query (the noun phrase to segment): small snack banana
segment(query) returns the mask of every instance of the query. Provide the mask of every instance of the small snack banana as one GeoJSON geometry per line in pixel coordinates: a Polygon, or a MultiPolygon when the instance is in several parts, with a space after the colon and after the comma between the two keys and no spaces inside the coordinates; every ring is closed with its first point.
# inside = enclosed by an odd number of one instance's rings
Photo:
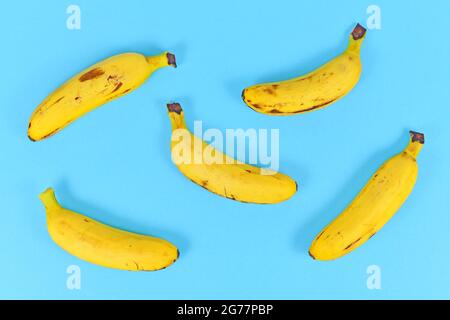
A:
{"type": "Polygon", "coordinates": [[[418,175],[418,166],[416,159],[424,144],[424,135],[418,132],[410,131],[410,142],[404,150],[388,160],[378,169],[365,186],[345,210],[332,222],[320,232],[314,240],[309,251],[311,257],[318,260],[333,260],[348,254],[360,246],[377,233],[395,214],[406,200],[413,189],[418,175]]]}
{"type": "Polygon", "coordinates": [[[172,159],[182,174],[195,183],[211,192],[230,199],[248,203],[271,204],[288,200],[297,192],[297,183],[287,175],[249,165],[236,160],[226,155],[209,145],[200,138],[194,135],[187,129],[184,117],[184,112],[179,103],[172,103],[167,105],[172,126],[172,134],[171,143],[172,159]],[[203,155],[213,155],[210,157],[221,161],[208,161],[203,155]],[[188,150],[189,155],[183,154],[183,150],[188,150]]]}
{"type": "Polygon", "coordinates": [[[243,100],[249,107],[258,112],[269,115],[290,115],[314,111],[325,107],[338,100],[350,92],[359,80],[362,69],[360,58],[360,48],[367,30],[358,23],[350,35],[349,44],[345,52],[317,69],[305,75],[290,80],[254,85],[243,90],[242,95],[243,100]]]}
{"type": "Polygon", "coordinates": [[[117,269],[132,271],[154,271],[163,269],[169,266],[179,258],[179,251],[174,245],[167,241],[162,239],[129,232],[114,228],[72,211],[62,208],[56,199],[53,189],[49,188],[39,196],[46,210],[48,232],[55,243],[71,254],[81,259],[97,265],[117,269]]]}
{"type": "Polygon", "coordinates": [[[154,71],[167,66],[176,67],[175,55],[165,52],[156,56],[146,56],[136,53],[126,53],[113,56],[90,67],[73,77],[57,89],[42,102],[33,113],[29,122],[28,136],[31,141],[38,141],[47,138],[55,134],[85,114],[110,101],[131,92],[144,83],[147,78],[151,76],[154,71]]]}

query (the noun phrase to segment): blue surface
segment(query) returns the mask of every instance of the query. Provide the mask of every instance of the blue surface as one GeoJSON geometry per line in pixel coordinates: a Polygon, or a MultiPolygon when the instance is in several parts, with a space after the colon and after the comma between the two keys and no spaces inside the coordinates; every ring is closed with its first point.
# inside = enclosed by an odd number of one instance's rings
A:
{"type": "Polygon", "coordinates": [[[0,58],[2,62],[0,124],[1,164],[0,168],[1,222],[0,298],[56,298],[60,299],[121,298],[155,299],[242,298],[294,299],[309,298],[450,298],[450,233],[449,194],[450,190],[449,59],[450,2],[443,0],[429,4],[422,2],[377,0],[382,12],[382,30],[369,30],[362,49],[363,75],[355,90],[343,99],[322,111],[291,117],[267,117],[246,108],[239,95],[244,87],[258,82],[284,79],[307,72],[346,49],[348,34],[357,20],[366,25],[368,1],[210,1],[78,1],[82,16],[81,30],[66,29],[66,9],[72,2],[34,1],[10,1],[2,3],[0,22],[3,42],[0,58]],[[299,192],[289,201],[276,205],[242,204],[216,196],[186,180],[169,160],[170,126],[165,107],[167,101],[179,101],[184,106],[189,126],[202,119],[204,128],[280,128],[281,170],[299,181],[299,192]],[[426,144],[419,158],[420,175],[413,193],[392,221],[370,241],[350,255],[331,263],[314,262],[306,252],[314,235],[349,203],[376,168],[386,159],[406,146],[409,128],[426,133],[426,144]],[[126,51],[156,54],[166,49],[176,54],[179,68],[161,70],[137,91],[96,110],[51,139],[33,144],[25,137],[29,116],[44,97],[68,78],[100,59],[126,51]],[[37,197],[47,186],[54,186],[62,205],[118,227],[161,236],[175,243],[181,250],[180,260],[168,269],[151,273],[133,273],[102,268],[81,261],[58,248],[47,235],[44,211],[37,197]],[[66,289],[66,267],[73,264],[81,266],[81,290],[66,289]],[[368,290],[366,268],[375,263],[382,271],[382,290],[368,290]]]}

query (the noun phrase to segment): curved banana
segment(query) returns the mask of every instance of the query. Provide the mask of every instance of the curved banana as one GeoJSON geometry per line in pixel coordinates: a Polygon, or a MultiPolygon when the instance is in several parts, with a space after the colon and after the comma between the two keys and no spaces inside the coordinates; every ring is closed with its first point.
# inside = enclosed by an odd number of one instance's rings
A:
{"type": "Polygon", "coordinates": [[[289,115],[307,112],[317,110],[326,107],[349,93],[359,80],[362,68],[360,60],[360,48],[364,38],[366,30],[361,25],[357,24],[350,36],[349,44],[347,50],[342,54],[315,70],[303,76],[285,81],[254,85],[243,90],[242,95],[243,100],[249,107],[258,112],[270,115],[289,115]]]}
{"type": "Polygon", "coordinates": [[[312,243],[309,253],[312,258],[320,260],[331,260],[336,259],[356,249],[368,240],[386,224],[399,209],[408,197],[414,187],[418,173],[418,167],[416,159],[424,143],[424,134],[411,131],[409,144],[404,150],[387,161],[380,167],[352,202],[334,221],[321,231],[312,243]]]}
{"type": "Polygon", "coordinates": [[[172,127],[172,134],[171,143],[172,159],[182,174],[198,185],[214,193],[227,198],[243,202],[263,204],[272,204],[287,200],[297,192],[297,183],[287,175],[249,165],[238,161],[222,153],[194,135],[187,129],[182,108],[178,103],[167,104],[172,127]],[[206,159],[209,154],[214,161],[206,159]],[[184,152],[189,153],[187,156],[184,152]]]}
{"type": "Polygon", "coordinates": [[[85,216],[63,208],[57,202],[53,189],[49,188],[41,194],[40,198],[46,209],[48,232],[55,243],[71,254],[83,260],[102,266],[117,269],[133,271],[154,271],[164,269],[176,261],[179,255],[177,248],[166,240],[124,231],[106,225],[85,216]]]}
{"type": "Polygon", "coordinates": [[[126,94],[140,86],[156,70],[170,65],[176,67],[175,55],[165,52],[161,55],[149,57],[136,53],[125,53],[114,56],[93,65],[66,82],[46,98],[33,113],[29,122],[28,135],[29,139],[33,141],[42,140],[55,134],[82,116],[103,104],[126,94]]]}

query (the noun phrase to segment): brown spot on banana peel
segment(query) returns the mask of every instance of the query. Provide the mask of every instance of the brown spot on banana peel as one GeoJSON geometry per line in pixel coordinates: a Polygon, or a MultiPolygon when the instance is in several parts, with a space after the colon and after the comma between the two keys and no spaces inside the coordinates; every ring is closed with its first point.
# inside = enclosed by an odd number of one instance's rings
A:
{"type": "Polygon", "coordinates": [[[207,180],[200,182],[202,183],[198,183],[192,179],[188,179],[192,182],[208,191],[215,193],[216,192],[214,192],[208,188],[208,181],[205,181],[207,180]]]}
{"type": "Polygon", "coordinates": [[[48,134],[44,135],[40,140],[43,140],[55,134],[62,129],[59,128],[54,130],[48,134]]]}
{"type": "Polygon", "coordinates": [[[366,32],[366,28],[365,28],[358,23],[357,24],[354,28],[351,34],[354,40],[358,40],[364,37],[364,36],[366,32]]]}
{"type": "Polygon", "coordinates": [[[361,237],[359,237],[359,238],[351,243],[346,247],[345,248],[344,250],[348,250],[349,249],[357,243],[363,238],[361,237]]]}
{"type": "Polygon", "coordinates": [[[100,68],[95,68],[91,70],[82,75],[79,79],[80,82],[82,82],[95,79],[101,76],[106,72],[100,68]]]}
{"type": "Polygon", "coordinates": [[[316,240],[320,240],[318,239],[324,234],[325,230],[321,232],[316,238],[316,240]]]}
{"type": "Polygon", "coordinates": [[[136,267],[136,271],[140,271],[142,269],[139,268],[139,264],[137,262],[133,261],[133,263],[134,263],[136,267]]]}
{"type": "Polygon", "coordinates": [[[122,87],[123,83],[122,82],[118,82],[115,87],[113,91],[110,93],[113,93],[120,89],[122,87]]]}
{"type": "Polygon", "coordinates": [[[178,114],[181,114],[182,110],[183,112],[181,105],[178,103],[170,103],[168,104],[167,105],[168,111],[170,112],[174,112],[178,114]]]}
{"type": "Polygon", "coordinates": [[[271,88],[273,87],[267,87],[263,89],[264,92],[270,95],[275,95],[275,91],[271,88]]]}
{"type": "Polygon", "coordinates": [[[311,74],[311,75],[306,76],[297,80],[298,81],[303,81],[311,79],[314,75],[315,74],[311,74]]]}
{"type": "Polygon", "coordinates": [[[62,98],[63,100],[65,96],[63,96],[59,98],[53,103],[50,105],[52,106],[56,104],[62,100],[62,98]]]}
{"type": "Polygon", "coordinates": [[[277,109],[273,109],[269,111],[269,113],[276,114],[283,113],[277,109]]]}
{"type": "Polygon", "coordinates": [[[205,187],[207,186],[209,181],[207,180],[203,180],[202,182],[201,180],[201,184],[204,188],[205,187]]]}
{"type": "Polygon", "coordinates": [[[118,77],[117,75],[109,75],[107,79],[108,82],[113,82],[111,81],[116,82],[118,78],[118,77]]]}

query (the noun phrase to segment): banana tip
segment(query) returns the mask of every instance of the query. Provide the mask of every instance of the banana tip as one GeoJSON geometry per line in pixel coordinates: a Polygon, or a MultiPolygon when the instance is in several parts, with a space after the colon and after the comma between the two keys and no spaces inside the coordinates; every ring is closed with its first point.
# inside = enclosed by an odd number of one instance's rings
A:
{"type": "Polygon", "coordinates": [[[167,108],[169,112],[174,112],[178,114],[181,114],[182,110],[183,111],[180,104],[178,103],[169,103],[168,105],[167,103],[167,108]]]}
{"type": "Polygon", "coordinates": [[[410,131],[410,135],[412,143],[413,142],[419,142],[420,144],[424,144],[425,140],[424,135],[425,134],[417,132],[413,131],[410,131]]]}
{"type": "Polygon", "coordinates": [[[241,96],[244,101],[245,101],[245,95],[246,89],[243,89],[241,93],[241,96]]]}
{"type": "Polygon", "coordinates": [[[39,195],[39,198],[47,209],[49,207],[54,203],[56,203],[56,198],[55,193],[53,188],[49,187],[39,195]]]}
{"type": "Polygon", "coordinates": [[[177,68],[176,58],[174,54],[167,52],[169,53],[166,53],[167,58],[168,62],[168,65],[173,66],[171,67],[177,68]]]}
{"type": "Polygon", "coordinates": [[[27,134],[30,141],[34,142],[37,140],[32,137],[31,136],[30,130],[32,125],[31,120],[28,125],[28,130],[27,134]]]}
{"type": "Polygon", "coordinates": [[[32,142],[36,142],[37,140],[33,138],[32,138],[30,134],[28,134],[28,139],[32,142]]]}
{"type": "Polygon", "coordinates": [[[315,256],[312,254],[310,250],[309,249],[308,253],[310,257],[314,260],[316,260],[315,256]]]}
{"type": "Polygon", "coordinates": [[[354,28],[351,34],[354,40],[358,40],[364,37],[364,36],[366,32],[366,28],[364,28],[361,24],[357,23],[357,24],[354,28]]]}
{"type": "Polygon", "coordinates": [[[49,187],[45,189],[41,194],[41,196],[51,194],[55,193],[54,192],[53,188],[49,187]]]}

